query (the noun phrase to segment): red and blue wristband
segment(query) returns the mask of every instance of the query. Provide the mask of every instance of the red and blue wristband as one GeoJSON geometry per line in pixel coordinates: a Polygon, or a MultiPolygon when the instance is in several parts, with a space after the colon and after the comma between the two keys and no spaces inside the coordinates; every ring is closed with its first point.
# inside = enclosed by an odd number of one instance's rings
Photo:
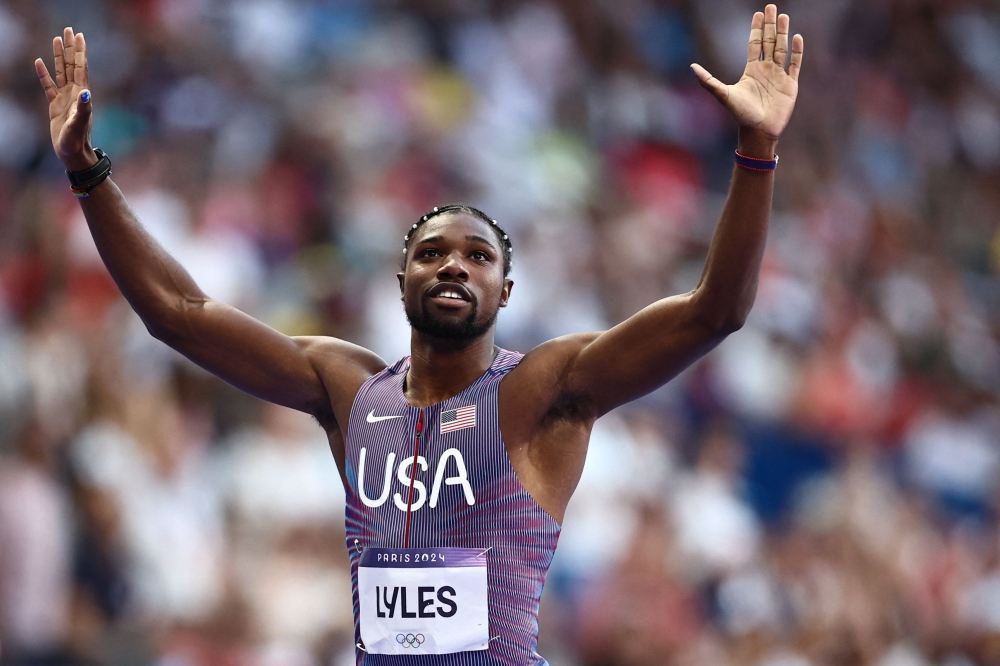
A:
{"type": "Polygon", "coordinates": [[[735,154],[735,163],[739,166],[750,170],[768,172],[776,170],[778,162],[778,155],[775,155],[774,160],[765,160],[753,158],[743,155],[736,151],[735,154]]]}

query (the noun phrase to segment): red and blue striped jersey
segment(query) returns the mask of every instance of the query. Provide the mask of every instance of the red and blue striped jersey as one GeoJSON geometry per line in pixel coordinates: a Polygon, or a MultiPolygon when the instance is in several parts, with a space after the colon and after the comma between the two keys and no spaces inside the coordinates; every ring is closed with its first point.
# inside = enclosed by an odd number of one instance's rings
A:
{"type": "Polygon", "coordinates": [[[362,549],[369,547],[396,548],[460,547],[488,549],[488,595],[490,643],[489,650],[418,656],[373,655],[358,650],[358,663],[367,666],[414,664],[461,666],[542,666],[547,663],[537,653],[539,604],[545,577],[555,551],[560,531],[559,523],[535,502],[519,481],[508,458],[499,428],[498,395],[501,379],[521,361],[520,353],[501,350],[488,371],[461,393],[441,403],[421,409],[408,405],[402,387],[410,363],[408,356],[365,382],[354,401],[345,437],[347,485],[346,534],[351,563],[356,641],[360,643],[358,585],[358,565],[362,549]],[[417,464],[413,464],[418,423],[422,427],[417,464]],[[410,523],[407,528],[407,503],[410,507],[410,523]]]}

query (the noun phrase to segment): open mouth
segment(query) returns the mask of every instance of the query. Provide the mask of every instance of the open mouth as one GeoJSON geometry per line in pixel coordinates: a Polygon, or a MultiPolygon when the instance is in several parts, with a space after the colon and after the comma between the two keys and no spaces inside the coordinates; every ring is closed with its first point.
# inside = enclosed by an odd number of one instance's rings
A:
{"type": "Polygon", "coordinates": [[[468,290],[462,285],[455,283],[441,283],[431,288],[428,293],[428,297],[434,302],[439,305],[447,307],[456,307],[471,302],[472,298],[468,290]]]}

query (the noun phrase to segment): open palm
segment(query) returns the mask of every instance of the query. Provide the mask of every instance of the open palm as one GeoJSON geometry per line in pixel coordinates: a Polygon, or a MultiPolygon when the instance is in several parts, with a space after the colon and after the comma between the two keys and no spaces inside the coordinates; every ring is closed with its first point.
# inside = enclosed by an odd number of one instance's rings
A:
{"type": "Polygon", "coordinates": [[[49,104],[50,130],[53,147],[57,155],[64,163],[77,159],[90,149],[90,129],[91,119],[89,94],[81,101],[81,93],[88,89],[89,79],[86,55],[86,43],[82,33],[74,34],[72,28],[66,28],[63,36],[54,38],[53,42],[55,81],[50,75],[43,61],[39,58],[35,62],[35,67],[49,104]]]}
{"type": "Polygon", "coordinates": [[[770,4],[761,12],[757,12],[752,19],[746,68],[740,80],[734,85],[723,84],[700,65],[694,63],[692,67],[702,86],[709,90],[728,109],[740,126],[755,129],[774,141],[781,135],[790,118],[798,92],[798,81],[804,47],[803,36],[796,34],[791,43],[791,56],[787,73],[785,68],[789,47],[789,17],[785,14],[778,15],[776,5],[770,4]]]}

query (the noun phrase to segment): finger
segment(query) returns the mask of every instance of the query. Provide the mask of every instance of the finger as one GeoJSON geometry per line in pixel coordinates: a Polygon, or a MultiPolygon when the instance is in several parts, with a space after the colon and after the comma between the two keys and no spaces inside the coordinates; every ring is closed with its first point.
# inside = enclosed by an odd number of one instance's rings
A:
{"type": "Polygon", "coordinates": [[[82,32],[75,35],[75,83],[82,87],[89,87],[89,74],[86,57],[86,41],[82,32]]]}
{"type": "Polygon", "coordinates": [[[777,27],[776,40],[774,52],[774,61],[778,66],[783,68],[787,59],[788,43],[789,17],[787,14],[780,14],[777,19],[777,27]]]}
{"type": "Polygon", "coordinates": [[[63,41],[61,37],[54,37],[53,42],[54,66],[57,86],[61,88],[66,85],[63,41]]]}
{"type": "Polygon", "coordinates": [[[762,49],[762,43],[764,19],[764,14],[761,12],[756,12],[753,16],[749,40],[747,60],[751,62],[760,60],[762,49]]]}
{"type": "Polygon", "coordinates": [[[46,96],[48,102],[52,102],[58,94],[58,90],[56,85],[49,73],[42,59],[40,58],[35,60],[35,69],[46,96]]]}
{"type": "Polygon", "coordinates": [[[797,82],[798,81],[804,50],[804,41],[801,34],[795,34],[792,40],[792,51],[789,68],[788,72],[792,79],[797,82]]]}
{"type": "Polygon", "coordinates": [[[776,40],[776,31],[777,9],[775,4],[770,4],[765,7],[763,33],[763,60],[768,61],[773,60],[774,49],[776,40]]]}
{"type": "Polygon", "coordinates": [[[691,68],[699,80],[699,84],[714,95],[720,102],[725,103],[728,99],[729,93],[726,85],[713,76],[699,64],[692,64],[691,68]]]}
{"type": "Polygon", "coordinates": [[[64,28],[63,40],[65,47],[65,60],[66,78],[67,84],[73,84],[75,81],[75,37],[71,27],[64,28]]]}
{"type": "Polygon", "coordinates": [[[88,124],[92,114],[92,105],[91,96],[89,90],[84,90],[79,94],[74,102],[66,123],[71,133],[81,136],[85,135],[88,129],[88,124]]]}

